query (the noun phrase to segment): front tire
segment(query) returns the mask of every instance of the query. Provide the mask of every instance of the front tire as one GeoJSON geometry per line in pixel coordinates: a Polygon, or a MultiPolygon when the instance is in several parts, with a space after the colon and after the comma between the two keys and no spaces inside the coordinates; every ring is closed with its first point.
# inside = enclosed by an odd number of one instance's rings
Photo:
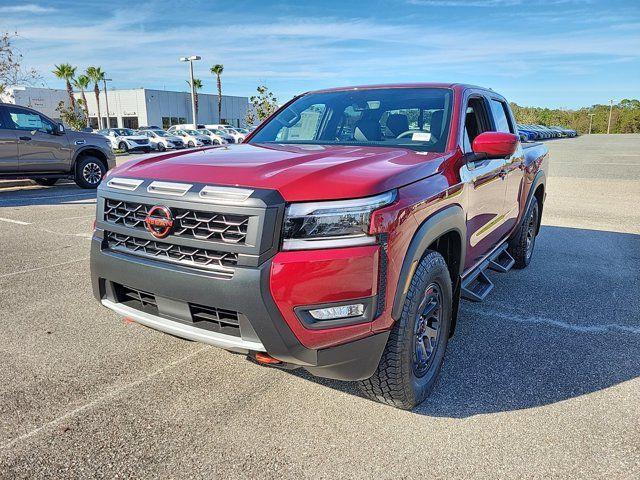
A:
{"type": "Polygon", "coordinates": [[[437,252],[427,251],[416,269],[411,281],[400,319],[394,325],[376,371],[372,377],[359,383],[361,391],[371,399],[403,409],[411,409],[424,401],[433,389],[443,362],[450,331],[452,308],[452,286],[450,274],[444,258],[437,252]]]}
{"type": "Polygon", "coordinates": [[[524,220],[516,238],[514,239],[509,248],[509,251],[515,260],[514,268],[521,269],[526,268],[530,263],[534,250],[536,237],[538,232],[539,216],[540,211],[537,198],[534,196],[524,216],[524,220]]]}
{"type": "Polygon", "coordinates": [[[85,189],[95,189],[100,183],[106,172],[106,167],[97,157],[87,156],[79,160],[76,165],[75,174],[75,181],[78,186],[85,189]]]}
{"type": "Polygon", "coordinates": [[[118,149],[125,152],[128,152],[128,146],[126,142],[120,142],[118,146],[118,149]]]}
{"type": "Polygon", "coordinates": [[[195,146],[194,142],[193,141],[189,141],[188,143],[188,147],[190,148],[194,148],[195,146]]]}
{"type": "Polygon", "coordinates": [[[51,186],[55,185],[58,180],[59,179],[53,178],[36,178],[32,180],[39,185],[44,186],[51,186]]]}
{"type": "Polygon", "coordinates": [[[158,143],[157,148],[159,152],[163,152],[166,151],[166,147],[162,143],[158,143]]]}

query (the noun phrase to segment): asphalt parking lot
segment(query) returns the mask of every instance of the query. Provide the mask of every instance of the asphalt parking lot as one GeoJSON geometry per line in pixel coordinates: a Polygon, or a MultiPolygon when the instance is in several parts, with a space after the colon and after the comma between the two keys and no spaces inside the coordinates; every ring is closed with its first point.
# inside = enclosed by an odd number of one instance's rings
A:
{"type": "Polygon", "coordinates": [[[450,342],[441,378],[431,398],[413,412],[401,411],[363,399],[352,385],[249,364],[242,356],[165,335],[122,320],[96,303],[90,292],[88,252],[96,195],[68,185],[0,190],[0,317],[0,478],[77,478],[100,477],[175,478],[394,478],[449,477],[484,478],[581,477],[636,478],[640,477],[640,175],[640,135],[596,135],[547,142],[552,154],[550,178],[541,234],[529,269],[491,275],[497,286],[484,304],[463,303],[455,337],[450,342]]]}

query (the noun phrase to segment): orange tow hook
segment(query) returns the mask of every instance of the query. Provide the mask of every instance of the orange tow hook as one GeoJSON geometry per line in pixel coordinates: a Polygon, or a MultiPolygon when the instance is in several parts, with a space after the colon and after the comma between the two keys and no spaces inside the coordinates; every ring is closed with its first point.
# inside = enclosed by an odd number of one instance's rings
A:
{"type": "Polygon", "coordinates": [[[273,365],[282,363],[281,361],[276,359],[272,357],[266,353],[262,352],[256,352],[255,357],[256,361],[263,364],[268,364],[273,365]]]}

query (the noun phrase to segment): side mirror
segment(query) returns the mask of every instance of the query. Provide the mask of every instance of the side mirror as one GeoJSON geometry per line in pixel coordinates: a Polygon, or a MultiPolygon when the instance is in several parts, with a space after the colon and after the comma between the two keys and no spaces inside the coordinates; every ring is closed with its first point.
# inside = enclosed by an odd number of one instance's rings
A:
{"type": "Polygon", "coordinates": [[[63,135],[65,132],[65,128],[63,124],[59,123],[57,126],[57,129],[56,134],[59,135],[63,135]]]}
{"type": "Polygon", "coordinates": [[[500,132],[484,132],[476,137],[473,142],[472,147],[473,152],[478,156],[490,159],[501,158],[505,158],[514,154],[517,148],[518,142],[518,138],[515,134],[500,132]]]}

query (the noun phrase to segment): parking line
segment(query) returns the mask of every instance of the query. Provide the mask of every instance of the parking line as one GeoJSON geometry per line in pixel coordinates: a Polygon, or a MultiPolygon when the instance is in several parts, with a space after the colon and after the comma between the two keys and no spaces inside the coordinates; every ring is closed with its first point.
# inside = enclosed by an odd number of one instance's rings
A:
{"type": "Polygon", "coordinates": [[[125,391],[135,387],[145,382],[145,381],[161,374],[165,371],[185,362],[199,353],[211,347],[205,346],[156,370],[149,373],[143,377],[120,387],[115,388],[109,391],[105,394],[77,408],[66,413],[61,416],[42,425],[28,432],[13,438],[0,446],[2,450],[9,448],[20,441],[31,437],[48,428],[54,426],[67,419],[73,417],[82,412],[89,409],[98,404],[104,401],[114,397],[125,391]]]}
{"type": "Polygon", "coordinates": [[[479,309],[473,313],[491,317],[496,317],[504,320],[513,321],[520,323],[544,324],[549,326],[553,326],[569,330],[580,333],[601,334],[615,331],[625,333],[640,335],[640,327],[636,327],[627,325],[614,324],[590,325],[584,326],[545,317],[537,316],[523,316],[515,314],[511,314],[500,311],[479,309]]]}
{"type": "Polygon", "coordinates": [[[20,225],[31,225],[31,223],[22,221],[4,218],[0,217],[0,221],[17,224],[20,225]]]}
{"type": "Polygon", "coordinates": [[[82,258],[56,264],[50,265],[29,269],[22,270],[5,274],[0,275],[0,279],[26,273],[30,273],[35,271],[62,266],[82,261],[90,259],[89,257],[84,257],[82,258]]]}

